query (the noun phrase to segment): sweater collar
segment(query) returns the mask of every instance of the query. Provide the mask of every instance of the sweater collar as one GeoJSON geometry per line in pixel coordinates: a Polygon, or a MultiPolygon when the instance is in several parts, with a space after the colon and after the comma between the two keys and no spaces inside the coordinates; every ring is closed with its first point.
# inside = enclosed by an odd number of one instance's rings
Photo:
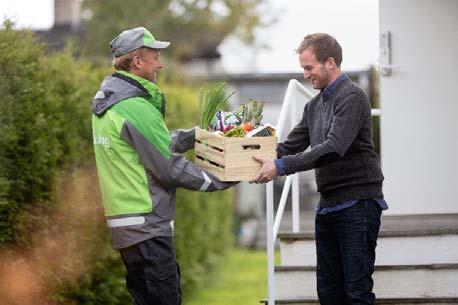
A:
{"type": "Polygon", "coordinates": [[[333,95],[339,85],[344,81],[348,79],[348,77],[346,74],[342,73],[337,79],[321,91],[322,96],[323,100],[327,100],[329,97],[333,95]]]}

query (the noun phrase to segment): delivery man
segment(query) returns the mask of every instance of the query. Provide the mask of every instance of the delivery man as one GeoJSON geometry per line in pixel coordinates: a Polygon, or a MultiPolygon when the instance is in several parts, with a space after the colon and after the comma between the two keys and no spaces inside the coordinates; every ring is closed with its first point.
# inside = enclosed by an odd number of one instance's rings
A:
{"type": "Polygon", "coordinates": [[[164,95],[159,92],[156,80],[158,71],[163,68],[160,58],[160,52],[169,46],[170,42],[158,41],[149,31],[142,27],[138,27],[123,32],[111,41],[111,49],[114,57],[113,62],[116,72],[105,78],[93,99],[92,120],[94,147],[97,167],[106,219],[112,239],[113,247],[119,250],[127,269],[126,284],[137,305],[181,305],[181,291],[179,269],[176,260],[173,238],[176,188],[180,187],[197,191],[212,191],[225,189],[235,184],[222,182],[213,176],[196,167],[180,154],[194,147],[194,130],[179,130],[170,134],[164,121],[165,105],[164,95]]]}

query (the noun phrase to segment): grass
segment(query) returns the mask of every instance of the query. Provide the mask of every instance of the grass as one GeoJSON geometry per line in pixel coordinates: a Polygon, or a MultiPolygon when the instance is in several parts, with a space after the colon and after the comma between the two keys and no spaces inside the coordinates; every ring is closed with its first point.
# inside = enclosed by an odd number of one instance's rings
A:
{"type": "Polygon", "coordinates": [[[208,281],[197,290],[193,291],[191,295],[184,296],[184,305],[239,305],[260,304],[259,301],[267,297],[267,259],[266,252],[259,250],[233,249],[224,258],[208,281]]]}

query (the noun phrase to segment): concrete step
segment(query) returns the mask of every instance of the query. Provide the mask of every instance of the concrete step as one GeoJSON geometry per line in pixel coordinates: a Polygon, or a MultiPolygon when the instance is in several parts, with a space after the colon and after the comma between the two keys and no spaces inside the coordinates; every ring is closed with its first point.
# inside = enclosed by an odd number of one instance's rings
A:
{"type": "MultiPolygon", "coordinates": [[[[428,265],[415,265],[376,266],[373,276],[374,280],[374,292],[378,298],[410,298],[414,299],[423,298],[458,298],[457,280],[458,278],[458,264],[432,264],[428,265]]],[[[276,266],[275,271],[274,283],[276,291],[275,294],[277,299],[289,300],[300,299],[317,299],[316,286],[316,267],[308,266],[276,266]]]]}
{"type": "MultiPolygon", "coordinates": [[[[426,214],[424,215],[383,215],[381,221],[380,236],[387,234],[393,236],[424,235],[431,235],[432,232],[434,235],[447,234],[458,234],[458,214],[426,214]]],[[[314,211],[301,211],[300,218],[300,232],[306,233],[310,236],[314,236],[314,227],[315,215],[314,211]]],[[[265,216],[260,218],[256,236],[256,247],[265,249],[266,243],[266,226],[265,216]]],[[[280,232],[291,232],[291,211],[285,211],[280,227],[280,232]]]]}
{"type": "MultiPolygon", "coordinates": [[[[427,232],[417,231],[406,232],[398,231],[381,231],[377,242],[376,255],[376,265],[417,265],[458,263],[458,231],[449,230],[447,231],[431,231],[427,232]]],[[[280,240],[281,266],[316,266],[316,258],[314,234],[308,233],[282,233],[278,235],[280,240]]]]}
{"type": "MultiPolygon", "coordinates": [[[[458,305],[458,298],[376,298],[376,305],[458,305]]],[[[307,299],[303,299],[280,299],[276,300],[275,304],[300,305],[319,305],[318,299],[313,299],[311,298],[307,299]]],[[[267,300],[263,300],[259,301],[262,303],[267,304],[267,300]]]]}
{"type": "MultiPolygon", "coordinates": [[[[452,263],[458,263],[458,214],[443,214],[441,215],[415,215],[393,216],[383,216],[378,240],[376,265],[406,265],[452,263]]],[[[305,229],[298,233],[279,233],[281,256],[281,265],[288,266],[303,265],[315,267],[316,263],[314,233],[311,223],[311,215],[305,218],[304,225],[305,229]]]]}

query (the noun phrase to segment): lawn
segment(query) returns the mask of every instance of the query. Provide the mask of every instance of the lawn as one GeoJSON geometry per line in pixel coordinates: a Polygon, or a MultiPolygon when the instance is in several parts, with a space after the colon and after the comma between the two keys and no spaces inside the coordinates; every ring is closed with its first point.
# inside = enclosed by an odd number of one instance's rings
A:
{"type": "Polygon", "coordinates": [[[260,304],[259,301],[267,297],[267,259],[265,251],[240,249],[233,249],[227,254],[213,274],[208,282],[188,296],[184,296],[184,305],[250,305],[260,304]]]}

